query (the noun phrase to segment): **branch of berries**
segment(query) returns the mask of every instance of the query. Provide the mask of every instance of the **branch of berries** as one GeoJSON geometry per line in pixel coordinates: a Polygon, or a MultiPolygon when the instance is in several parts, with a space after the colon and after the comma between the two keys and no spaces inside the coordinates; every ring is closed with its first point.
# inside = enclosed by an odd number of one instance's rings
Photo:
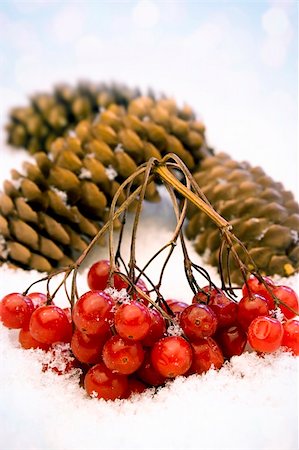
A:
{"type": "MultiPolygon", "coordinates": [[[[241,355],[247,348],[260,353],[273,352],[283,347],[299,356],[299,321],[298,317],[299,301],[294,290],[286,286],[276,286],[270,278],[262,276],[253,260],[249,258],[245,247],[232,232],[230,224],[213,209],[183,162],[176,155],[170,154],[161,160],[153,158],[141,166],[119,187],[112,201],[109,219],[75,263],[57,271],[33,283],[22,293],[12,293],[5,296],[0,302],[0,314],[3,325],[13,329],[19,329],[19,342],[24,349],[37,348],[46,351],[48,356],[57,352],[57,343],[69,344],[72,365],[67,362],[65,371],[77,366],[82,370],[84,387],[90,396],[110,400],[125,398],[151,387],[157,388],[177,376],[204,373],[212,367],[218,369],[234,355],[241,355]],[[137,266],[136,253],[137,232],[147,186],[154,178],[158,178],[166,187],[173,205],[177,223],[171,239],[157,251],[143,267],[137,266]],[[213,282],[207,270],[190,260],[182,231],[186,215],[188,200],[211,218],[218,228],[221,238],[219,257],[221,280],[220,288],[213,282]],[[174,299],[165,299],[160,292],[166,267],[179,241],[182,246],[185,273],[194,295],[191,305],[174,299]],[[79,295],[76,281],[79,268],[97,242],[107,230],[109,234],[109,260],[101,260],[93,264],[88,271],[87,280],[89,291],[79,295]],[[225,274],[224,263],[229,267],[229,258],[234,258],[244,279],[241,301],[236,300],[235,288],[230,281],[229,270],[225,274]],[[135,210],[130,243],[130,257],[127,265],[122,256],[123,236],[128,208],[133,205],[135,210]],[[158,280],[152,280],[148,274],[148,267],[166,252],[158,280]],[[55,302],[55,295],[63,286],[71,307],[62,309],[55,302]],[[47,293],[29,292],[37,282],[47,280],[47,293]],[[115,251],[114,240],[114,223],[119,217],[121,221],[118,243],[115,251]],[[64,277],[52,293],[50,283],[60,273],[64,277]],[[117,208],[118,200],[126,192],[126,200],[117,208]],[[244,252],[251,262],[249,266],[242,261],[244,252]],[[205,286],[200,286],[197,274],[206,280],[205,286]],[[132,190],[137,177],[140,181],[139,187],[132,190]],[[69,291],[67,282],[71,274],[71,287],[69,291]]],[[[56,368],[49,358],[43,370],[56,368]]],[[[64,372],[56,367],[58,374],[64,372]]]]}

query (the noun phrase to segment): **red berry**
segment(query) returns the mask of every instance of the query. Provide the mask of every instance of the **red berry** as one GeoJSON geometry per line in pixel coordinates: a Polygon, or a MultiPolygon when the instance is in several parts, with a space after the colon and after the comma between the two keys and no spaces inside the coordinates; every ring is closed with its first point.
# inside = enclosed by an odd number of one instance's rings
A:
{"type": "Polygon", "coordinates": [[[128,378],[128,389],[126,394],[126,398],[128,398],[133,395],[135,394],[139,394],[143,392],[147,389],[147,387],[142,381],[138,380],[135,378],[128,378]]]}
{"type": "Polygon", "coordinates": [[[279,305],[280,308],[285,317],[288,319],[292,318],[299,314],[299,303],[297,294],[295,293],[293,289],[287,286],[278,286],[273,289],[273,292],[277,298],[287,305],[287,306],[286,306],[281,303],[279,305]],[[295,313],[288,308],[288,306],[290,307],[294,310],[297,312],[295,313]]]}
{"type": "Polygon", "coordinates": [[[67,308],[63,308],[63,310],[65,313],[67,317],[69,322],[72,323],[72,312],[70,307],[65,307],[67,308]]]}
{"type": "Polygon", "coordinates": [[[180,318],[180,325],[184,332],[187,337],[191,340],[195,340],[211,336],[215,333],[217,326],[217,320],[216,316],[212,310],[206,305],[197,303],[189,306],[182,311],[180,318]]]}
{"type": "Polygon", "coordinates": [[[190,345],[182,336],[168,336],[157,341],[151,351],[151,360],[154,367],[162,376],[169,378],[173,378],[177,376],[182,375],[187,372],[191,365],[192,361],[192,350],[190,345]]]}
{"type": "Polygon", "coordinates": [[[14,293],[6,295],[2,300],[1,303],[1,319],[5,327],[16,329],[20,328],[24,328],[28,325],[31,316],[34,310],[34,306],[32,300],[27,296],[25,296],[19,293],[14,293]]]}
{"type": "Polygon", "coordinates": [[[179,320],[180,315],[183,310],[189,306],[188,304],[182,301],[171,299],[167,299],[166,302],[172,311],[179,320]]]}
{"type": "Polygon", "coordinates": [[[45,306],[42,306],[36,309],[33,313],[30,320],[29,326],[29,330],[33,338],[42,343],[51,344],[58,342],[68,342],[72,331],[72,327],[68,320],[66,315],[62,309],[54,305],[49,305],[45,306]]]}
{"type": "Polygon", "coordinates": [[[88,291],[80,297],[78,301],[75,304],[73,310],[73,320],[77,328],[83,333],[94,335],[104,334],[109,330],[113,315],[112,308],[114,303],[110,295],[102,291],[88,291]]]}
{"type": "Polygon", "coordinates": [[[275,287],[275,285],[271,278],[267,277],[262,277],[262,278],[264,282],[263,284],[259,279],[252,275],[251,275],[249,279],[247,281],[247,285],[245,282],[242,288],[242,290],[243,296],[247,296],[251,293],[252,294],[256,294],[260,295],[266,299],[268,300],[269,310],[273,310],[275,306],[274,305],[274,301],[273,297],[266,287],[264,283],[268,286],[270,291],[275,287]]]}
{"type": "Polygon", "coordinates": [[[110,370],[102,363],[98,363],[98,364],[92,367],[87,373],[84,380],[84,386],[88,394],[93,397],[102,398],[106,400],[114,400],[118,398],[125,398],[128,387],[128,381],[126,376],[114,373],[110,370]]]}
{"type": "Polygon", "coordinates": [[[95,364],[101,360],[101,354],[103,346],[105,342],[109,335],[105,336],[91,335],[87,335],[83,333],[76,329],[73,334],[71,341],[71,348],[74,355],[79,361],[84,363],[95,364]]]}
{"type": "Polygon", "coordinates": [[[141,365],[143,361],[144,357],[144,351],[142,345],[137,341],[129,341],[125,339],[118,335],[116,335],[107,340],[103,348],[102,354],[103,360],[106,366],[111,370],[126,375],[131,374],[137,370],[141,365]]]}
{"type": "Polygon", "coordinates": [[[151,319],[150,329],[145,337],[142,342],[143,345],[149,347],[153,346],[155,342],[159,339],[163,337],[163,336],[166,331],[166,326],[165,321],[162,315],[158,310],[154,308],[149,308],[151,309],[148,309],[151,319]]]}
{"type": "Polygon", "coordinates": [[[32,301],[35,309],[40,306],[46,305],[47,303],[47,295],[43,294],[45,293],[35,292],[33,292],[26,295],[30,298],[31,298],[32,301]]]}
{"type": "Polygon", "coordinates": [[[212,367],[218,369],[222,366],[224,362],[224,358],[221,350],[213,338],[209,337],[204,339],[199,340],[192,344],[193,356],[193,361],[189,372],[190,374],[194,373],[201,374],[208,371],[212,367]]]}
{"type": "Polygon", "coordinates": [[[214,312],[217,318],[218,328],[227,327],[236,323],[238,306],[235,302],[230,299],[223,293],[218,292],[216,295],[211,296],[210,300],[208,304],[209,308],[214,312]]]}
{"type": "MultiPolygon", "coordinates": [[[[144,279],[139,278],[136,284],[137,287],[147,295],[149,296],[148,288],[143,280],[144,279]]],[[[146,297],[141,294],[134,292],[132,296],[133,301],[138,299],[141,300],[143,304],[147,306],[149,302],[148,301],[146,297]]]]}
{"type": "Polygon", "coordinates": [[[240,301],[238,307],[237,319],[245,331],[247,331],[249,325],[256,317],[261,316],[269,316],[269,309],[267,300],[263,297],[257,294],[253,294],[249,296],[244,296],[240,301]]]}
{"type": "Polygon", "coordinates": [[[143,362],[141,366],[136,373],[140,379],[151,386],[159,386],[165,383],[166,377],[160,374],[154,367],[152,363],[151,358],[150,350],[146,348],[143,362]]]}
{"type": "Polygon", "coordinates": [[[136,301],[132,301],[129,303],[124,303],[118,307],[115,313],[114,318],[115,329],[119,335],[126,339],[135,340],[140,340],[144,339],[149,331],[151,324],[151,317],[148,309],[145,305],[140,302],[136,301]]]}
{"type": "Polygon", "coordinates": [[[281,345],[286,347],[291,350],[292,350],[293,354],[299,356],[299,320],[298,318],[294,318],[287,321],[283,324],[284,333],[283,336],[282,343],[281,345]]]}
{"type": "Polygon", "coordinates": [[[216,339],[222,351],[223,355],[227,358],[229,358],[235,355],[241,355],[245,348],[247,341],[247,336],[244,330],[238,325],[233,325],[225,328],[221,328],[216,335],[216,339]]]}
{"type": "Polygon", "coordinates": [[[248,340],[250,344],[253,349],[259,352],[272,352],[277,350],[280,346],[282,341],[283,335],[283,328],[281,323],[279,320],[269,317],[265,316],[261,316],[254,319],[249,326],[248,331],[248,340]]]}
{"type": "Polygon", "coordinates": [[[192,303],[203,303],[208,304],[213,296],[220,294],[224,294],[222,290],[208,285],[209,286],[205,286],[195,295],[194,296],[192,300],[192,303]]]}
{"type": "MultiPolygon", "coordinates": [[[[87,279],[88,286],[92,290],[104,290],[107,288],[110,272],[110,260],[101,260],[94,263],[90,268],[88,272],[87,279]]],[[[114,286],[117,290],[121,290],[123,288],[127,288],[127,284],[121,277],[114,273],[113,278],[114,286]]]]}
{"type": "Polygon", "coordinates": [[[21,329],[19,333],[18,339],[20,344],[21,344],[22,348],[27,349],[32,349],[30,348],[36,349],[38,348],[44,350],[48,350],[50,345],[48,344],[42,343],[33,338],[29,330],[21,329]]]}

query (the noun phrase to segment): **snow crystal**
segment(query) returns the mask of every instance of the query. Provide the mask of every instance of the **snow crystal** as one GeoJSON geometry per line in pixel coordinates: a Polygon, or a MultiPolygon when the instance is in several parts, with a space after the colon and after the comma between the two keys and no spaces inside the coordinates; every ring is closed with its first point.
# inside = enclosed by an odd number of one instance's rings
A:
{"type": "Polygon", "coordinates": [[[114,150],[115,153],[119,153],[124,152],[123,145],[120,143],[118,143],[114,150]]]}
{"type": "Polygon", "coordinates": [[[3,235],[1,233],[0,235],[0,257],[4,259],[6,259],[8,255],[8,250],[6,245],[6,241],[3,235]]]}
{"type": "Polygon", "coordinates": [[[299,238],[299,234],[298,231],[293,229],[293,230],[290,231],[292,239],[294,243],[297,243],[299,238]]]}
{"type": "Polygon", "coordinates": [[[96,391],[92,391],[90,394],[90,397],[93,398],[98,398],[98,393],[96,391]]]}
{"type": "Polygon", "coordinates": [[[62,191],[57,188],[53,186],[50,186],[50,189],[58,195],[64,204],[65,206],[69,207],[69,205],[67,203],[67,193],[63,191],[62,191]]]}
{"type": "Polygon", "coordinates": [[[278,306],[273,310],[269,311],[270,316],[272,316],[274,317],[281,322],[284,322],[285,320],[285,318],[283,312],[282,312],[280,307],[278,306]]]}
{"type": "Polygon", "coordinates": [[[91,179],[92,177],[91,171],[87,169],[84,167],[82,167],[78,176],[80,180],[81,179],[91,179]]]}
{"type": "Polygon", "coordinates": [[[183,334],[183,330],[181,328],[178,324],[173,324],[175,325],[170,325],[167,329],[167,334],[171,336],[181,336],[183,334]]]}
{"type": "Polygon", "coordinates": [[[15,187],[15,189],[19,190],[21,186],[23,179],[21,176],[20,178],[16,179],[12,179],[10,180],[11,184],[15,187]]]}
{"type": "Polygon", "coordinates": [[[105,289],[105,292],[111,296],[113,300],[118,301],[122,303],[128,303],[131,301],[130,297],[127,293],[126,289],[124,289],[118,290],[112,287],[108,287],[110,288],[105,289]]]}
{"type": "Polygon", "coordinates": [[[105,169],[106,175],[107,175],[109,180],[113,181],[117,176],[118,174],[114,167],[111,165],[110,165],[106,168],[105,169]]]}
{"type": "MultiPolygon", "coordinates": [[[[39,353],[41,363],[42,363],[43,370],[47,370],[51,369],[52,370],[57,371],[57,373],[62,373],[66,372],[68,376],[70,375],[77,375],[81,373],[81,369],[74,368],[70,371],[68,370],[69,366],[73,363],[75,359],[71,352],[70,348],[70,344],[64,343],[59,343],[54,345],[51,351],[39,353]]],[[[32,350],[33,352],[36,350],[32,350]]]]}

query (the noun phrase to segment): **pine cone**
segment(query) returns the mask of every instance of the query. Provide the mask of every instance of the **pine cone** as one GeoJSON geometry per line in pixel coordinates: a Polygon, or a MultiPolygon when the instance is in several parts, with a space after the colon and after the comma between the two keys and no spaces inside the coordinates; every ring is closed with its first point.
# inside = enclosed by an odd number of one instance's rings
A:
{"type": "MultiPolygon", "coordinates": [[[[2,260],[11,261],[26,268],[32,268],[42,271],[50,271],[56,267],[65,265],[71,262],[78,252],[82,252],[101,226],[106,221],[112,199],[120,184],[137,169],[138,165],[146,161],[153,156],[160,158],[168,152],[176,153],[186,164],[192,170],[199,161],[205,151],[204,128],[202,124],[194,119],[193,113],[187,108],[179,109],[174,101],[166,99],[155,101],[149,97],[140,97],[129,102],[128,108],[114,103],[100,113],[96,120],[92,122],[86,120],[80,121],[73,132],[67,136],[58,138],[51,144],[49,153],[39,152],[34,154],[36,163],[24,162],[24,174],[12,171],[12,180],[4,182],[4,190],[0,198],[0,225],[2,260]]],[[[158,201],[159,195],[153,181],[147,188],[146,199],[150,201],[158,201]]]]}
{"type": "Polygon", "coordinates": [[[6,127],[8,134],[8,143],[16,147],[23,147],[27,149],[32,153],[39,151],[49,151],[51,144],[56,138],[61,136],[68,130],[74,127],[80,120],[93,117],[98,113],[101,108],[104,108],[115,102],[121,105],[127,106],[130,100],[140,95],[139,89],[132,89],[120,84],[93,84],[84,82],[79,84],[75,87],[71,87],[67,85],[60,85],[56,87],[53,94],[40,93],[33,96],[29,106],[14,108],[10,113],[10,121],[6,127]]]}
{"type": "MultiPolygon", "coordinates": [[[[283,185],[274,181],[259,167],[252,167],[247,162],[239,163],[231,159],[227,154],[220,153],[215,156],[210,156],[201,162],[199,170],[194,172],[194,177],[215,209],[230,222],[236,235],[246,246],[251,256],[261,271],[269,275],[278,274],[282,276],[292,275],[299,268],[299,206],[291,192],[284,190],[283,185]]],[[[201,254],[205,253],[207,262],[213,265],[217,265],[221,238],[217,228],[207,216],[190,206],[189,211],[190,220],[186,229],[187,236],[194,240],[195,249],[201,254]]],[[[231,279],[235,282],[242,281],[239,271],[234,261],[230,259],[231,279]]],[[[243,260],[251,268],[251,263],[238,244],[236,249],[243,260]]],[[[224,273],[226,268],[224,263],[224,273]]]]}

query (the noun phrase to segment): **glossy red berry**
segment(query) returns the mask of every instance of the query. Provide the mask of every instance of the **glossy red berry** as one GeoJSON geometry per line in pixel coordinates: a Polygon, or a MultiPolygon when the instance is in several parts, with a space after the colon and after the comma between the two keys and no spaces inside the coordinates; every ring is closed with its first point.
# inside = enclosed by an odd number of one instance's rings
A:
{"type": "Polygon", "coordinates": [[[47,344],[39,342],[35,339],[32,336],[29,330],[23,329],[21,329],[19,333],[18,339],[20,344],[21,344],[22,348],[27,349],[37,349],[48,350],[51,344],[47,344]]]}
{"type": "Polygon", "coordinates": [[[102,351],[102,357],[105,364],[110,370],[115,371],[119,373],[127,375],[131,374],[137,370],[141,365],[143,361],[144,357],[144,351],[142,345],[137,341],[129,341],[125,339],[118,335],[115,335],[108,339],[105,344],[102,351]]]}
{"type": "Polygon", "coordinates": [[[29,326],[29,330],[33,338],[42,343],[51,344],[58,342],[68,342],[71,334],[71,326],[66,315],[62,309],[57,306],[53,305],[49,305],[45,306],[42,306],[36,309],[33,313],[30,320],[29,326]]]}
{"type": "Polygon", "coordinates": [[[284,332],[283,336],[282,343],[281,345],[286,347],[293,352],[294,355],[298,356],[299,354],[299,318],[292,318],[294,319],[287,320],[283,325],[284,332]]]}
{"type": "Polygon", "coordinates": [[[110,370],[102,363],[98,363],[89,370],[86,375],[84,381],[84,386],[87,392],[90,396],[98,398],[102,398],[106,400],[114,400],[118,398],[125,398],[128,388],[128,382],[127,377],[118,373],[115,373],[110,370]]]}
{"type": "Polygon", "coordinates": [[[281,300],[284,304],[281,303],[277,306],[279,306],[282,312],[287,319],[290,319],[294,317],[299,314],[299,304],[298,297],[294,290],[290,287],[281,285],[281,286],[274,287],[273,292],[278,299],[279,300],[281,300]],[[291,307],[295,312],[292,311],[287,307],[291,307]]]}
{"type": "Polygon", "coordinates": [[[135,378],[128,378],[128,390],[126,394],[126,398],[128,398],[135,394],[140,394],[144,392],[147,388],[147,386],[141,381],[135,378]]]}
{"type": "Polygon", "coordinates": [[[192,300],[192,303],[203,303],[208,304],[212,298],[216,295],[220,294],[224,294],[222,290],[208,285],[203,287],[202,286],[201,291],[200,291],[195,295],[194,296],[192,300]]]}
{"type": "Polygon", "coordinates": [[[189,306],[182,311],[180,318],[180,325],[184,332],[187,337],[192,341],[203,338],[211,336],[215,333],[217,326],[217,320],[216,316],[212,310],[206,305],[197,303],[189,306]]]}
{"type": "MultiPolygon", "coordinates": [[[[180,316],[183,310],[189,306],[186,302],[181,301],[173,299],[167,299],[166,302],[175,316],[179,319],[180,316]]],[[[165,308],[164,308],[165,310],[167,309],[165,308]]]]}
{"type": "Polygon", "coordinates": [[[165,383],[166,379],[166,377],[162,375],[155,369],[152,363],[151,358],[151,350],[146,348],[143,362],[141,366],[136,373],[139,378],[144,382],[151,386],[156,386],[154,387],[160,386],[165,383]]]}
{"type": "Polygon", "coordinates": [[[163,336],[166,331],[166,326],[165,321],[162,315],[158,310],[154,308],[149,308],[151,309],[148,309],[151,319],[150,329],[145,337],[142,341],[142,345],[149,347],[153,346],[156,341],[163,337],[163,336]]]}
{"type": "MultiPolygon", "coordinates": [[[[110,272],[110,260],[101,260],[94,263],[90,268],[87,275],[87,281],[88,285],[91,290],[103,290],[107,289],[110,272]]],[[[113,274],[113,280],[115,289],[120,290],[127,287],[127,283],[119,276],[117,274],[113,274]]]]}
{"type": "Polygon", "coordinates": [[[187,372],[191,365],[192,361],[192,350],[190,345],[182,336],[168,336],[157,341],[153,347],[151,353],[151,360],[154,367],[161,375],[167,378],[173,378],[177,376],[182,375],[187,372]]]}
{"type": "MultiPolygon", "coordinates": [[[[147,306],[149,302],[148,301],[146,297],[143,294],[139,293],[133,291],[132,298],[134,300],[138,300],[142,301],[143,304],[147,306]]],[[[149,296],[148,288],[143,280],[140,277],[136,283],[136,287],[137,287],[145,294],[149,296]]]]}
{"type": "Polygon", "coordinates": [[[91,335],[87,335],[83,333],[76,329],[73,334],[71,341],[71,348],[74,355],[79,361],[84,363],[93,364],[100,362],[103,345],[110,335],[105,336],[91,335]]]}
{"type": "Polygon", "coordinates": [[[217,318],[218,328],[227,327],[236,323],[237,318],[238,304],[230,299],[223,293],[218,292],[216,295],[211,296],[210,300],[208,304],[209,308],[214,312],[217,318]]]}
{"type": "Polygon", "coordinates": [[[208,338],[202,339],[192,343],[193,356],[193,360],[192,364],[188,373],[192,374],[193,373],[201,374],[208,371],[211,368],[219,369],[224,363],[224,358],[221,349],[213,338],[209,337],[208,338]]]}
{"type": "Polygon", "coordinates": [[[222,328],[218,331],[215,338],[222,351],[223,355],[227,358],[229,358],[235,355],[241,355],[245,348],[247,341],[247,335],[241,326],[236,324],[228,327],[222,328]]]}
{"type": "Polygon", "coordinates": [[[262,278],[264,282],[263,284],[259,279],[252,275],[251,275],[247,281],[247,285],[245,282],[242,288],[243,297],[244,296],[246,296],[251,293],[252,294],[257,294],[267,299],[269,307],[269,310],[273,310],[275,306],[273,297],[269,291],[271,291],[275,286],[275,285],[271,278],[267,277],[262,277],[262,278]],[[266,283],[267,287],[265,285],[266,283]],[[268,287],[269,289],[266,288],[268,287]]]}
{"type": "Polygon", "coordinates": [[[46,305],[47,303],[47,295],[43,294],[45,293],[35,292],[33,292],[26,295],[30,298],[31,298],[32,301],[35,309],[40,306],[46,305]]]}
{"type": "Polygon", "coordinates": [[[1,319],[4,326],[15,329],[24,328],[28,325],[31,316],[34,310],[34,306],[32,300],[27,296],[25,296],[19,293],[13,293],[7,295],[2,299],[1,304],[1,319]]]}
{"type": "Polygon", "coordinates": [[[282,342],[283,334],[283,328],[281,323],[279,320],[269,317],[265,316],[261,316],[254,319],[249,326],[248,331],[248,340],[250,344],[253,349],[259,352],[272,352],[277,350],[280,346],[282,342]]]}
{"type": "Polygon", "coordinates": [[[70,307],[65,307],[67,308],[63,308],[63,310],[65,313],[67,317],[69,322],[72,323],[72,312],[70,307]]]}
{"type": "Polygon", "coordinates": [[[138,301],[133,300],[129,303],[124,303],[119,306],[116,311],[114,317],[114,323],[117,333],[121,336],[126,339],[135,340],[141,340],[145,338],[149,331],[152,322],[149,310],[145,305],[138,301]]]}
{"type": "Polygon", "coordinates": [[[261,316],[269,316],[269,308],[267,300],[263,297],[257,294],[253,294],[249,296],[244,296],[240,301],[238,306],[237,319],[246,332],[250,324],[256,317],[261,316]]]}
{"type": "Polygon", "coordinates": [[[79,298],[79,299],[75,304],[73,310],[73,320],[77,328],[83,333],[94,335],[104,335],[109,329],[113,318],[113,314],[112,310],[114,303],[110,295],[102,291],[88,291],[79,298]]]}

